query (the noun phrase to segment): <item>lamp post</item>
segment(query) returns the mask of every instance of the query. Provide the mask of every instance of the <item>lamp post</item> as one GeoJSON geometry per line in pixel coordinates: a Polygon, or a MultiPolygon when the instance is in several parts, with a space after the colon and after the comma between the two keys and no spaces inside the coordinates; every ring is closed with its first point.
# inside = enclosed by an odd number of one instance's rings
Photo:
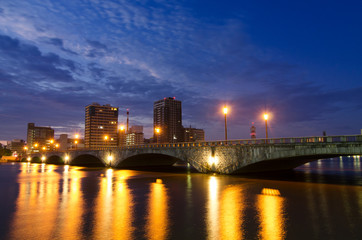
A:
{"type": "Polygon", "coordinates": [[[225,117],[225,141],[227,141],[227,118],[228,108],[226,106],[223,108],[223,112],[225,117]]]}
{"type": "Polygon", "coordinates": [[[55,150],[53,149],[54,139],[50,139],[49,144],[50,142],[49,146],[49,150],[51,151],[55,150]]]}
{"type": "Polygon", "coordinates": [[[123,146],[125,143],[125,129],[124,125],[121,125],[119,128],[119,146],[123,146]]]}
{"type": "Polygon", "coordinates": [[[268,132],[267,125],[268,115],[266,112],[264,115],[265,124],[266,134],[266,142],[268,138],[268,132]]]}
{"type": "Polygon", "coordinates": [[[159,141],[160,129],[161,128],[155,128],[156,136],[156,142],[158,145],[159,141]]]}
{"type": "Polygon", "coordinates": [[[105,136],[104,137],[106,147],[108,147],[107,144],[108,136],[107,135],[105,136]]]}
{"type": "Polygon", "coordinates": [[[77,149],[78,140],[79,136],[79,134],[75,134],[75,139],[77,140],[74,141],[75,145],[75,149],[77,149]]]}

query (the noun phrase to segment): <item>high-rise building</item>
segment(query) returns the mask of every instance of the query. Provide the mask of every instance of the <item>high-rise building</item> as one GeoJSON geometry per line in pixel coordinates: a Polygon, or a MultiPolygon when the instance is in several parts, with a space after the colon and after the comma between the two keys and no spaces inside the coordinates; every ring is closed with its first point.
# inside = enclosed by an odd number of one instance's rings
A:
{"type": "Polygon", "coordinates": [[[184,131],[185,136],[184,137],[185,142],[189,142],[204,141],[205,139],[205,134],[203,129],[190,128],[192,127],[190,126],[189,128],[185,128],[184,131]]]}
{"type": "Polygon", "coordinates": [[[33,123],[28,123],[27,136],[27,146],[29,150],[33,150],[36,151],[43,148],[44,147],[46,147],[46,149],[49,149],[51,140],[55,139],[54,138],[54,131],[52,128],[48,127],[38,127],[33,123]]]}
{"type": "Polygon", "coordinates": [[[117,140],[118,112],[118,108],[110,106],[109,104],[101,106],[99,103],[93,103],[85,107],[85,148],[110,147],[117,147],[117,140]]]}
{"type": "Polygon", "coordinates": [[[144,139],[143,126],[141,126],[135,125],[130,128],[128,133],[126,135],[126,142],[125,140],[126,145],[139,145],[144,144],[144,139]]]}
{"type": "Polygon", "coordinates": [[[161,100],[154,102],[154,129],[158,128],[160,129],[159,133],[154,133],[154,139],[157,139],[157,142],[162,143],[168,143],[183,142],[184,134],[182,124],[182,114],[181,101],[179,101],[174,98],[168,97],[170,98],[165,98],[161,100]]]}

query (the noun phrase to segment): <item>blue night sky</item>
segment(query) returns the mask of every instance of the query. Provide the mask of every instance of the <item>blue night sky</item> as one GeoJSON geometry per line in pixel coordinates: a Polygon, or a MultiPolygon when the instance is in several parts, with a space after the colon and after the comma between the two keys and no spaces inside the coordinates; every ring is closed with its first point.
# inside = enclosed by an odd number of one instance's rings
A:
{"type": "Polygon", "coordinates": [[[316,136],[326,131],[328,135],[351,134],[360,134],[362,123],[362,1],[278,1],[262,0],[248,1],[154,0],[121,0],[117,1],[99,0],[0,0],[0,140],[26,139],[27,122],[33,122],[38,126],[52,126],[58,135],[64,133],[72,134],[84,131],[84,107],[93,102],[120,107],[119,121],[124,124],[126,117],[126,108],[130,109],[130,125],[144,125],[146,138],[151,136],[153,120],[153,102],[166,97],[175,97],[183,103],[183,125],[204,128],[207,140],[224,139],[224,124],[221,108],[225,103],[231,107],[228,117],[229,138],[239,139],[249,138],[251,122],[255,122],[258,137],[264,137],[264,123],[261,116],[264,111],[271,112],[269,137],[316,136]]]}

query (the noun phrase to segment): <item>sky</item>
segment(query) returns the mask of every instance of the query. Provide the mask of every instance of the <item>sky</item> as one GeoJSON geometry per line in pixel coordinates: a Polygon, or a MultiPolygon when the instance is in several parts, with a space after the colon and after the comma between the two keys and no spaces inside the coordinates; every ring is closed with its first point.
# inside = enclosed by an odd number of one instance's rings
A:
{"type": "Polygon", "coordinates": [[[224,138],[224,117],[222,111],[224,105],[229,106],[228,119],[228,139],[250,139],[250,127],[254,121],[257,137],[265,138],[264,112],[269,112],[268,137],[320,136],[324,130],[329,135],[361,134],[362,124],[362,1],[295,1],[262,0],[248,1],[216,0],[212,1],[198,0],[114,0],[0,0],[0,140],[26,139],[27,123],[34,122],[36,126],[50,126],[55,129],[55,135],[84,133],[85,106],[94,102],[120,107],[119,123],[126,123],[126,109],[130,110],[130,125],[144,125],[145,138],[151,137],[153,125],[153,103],[165,97],[174,97],[182,102],[183,125],[205,129],[206,140],[220,140],[224,138]]]}

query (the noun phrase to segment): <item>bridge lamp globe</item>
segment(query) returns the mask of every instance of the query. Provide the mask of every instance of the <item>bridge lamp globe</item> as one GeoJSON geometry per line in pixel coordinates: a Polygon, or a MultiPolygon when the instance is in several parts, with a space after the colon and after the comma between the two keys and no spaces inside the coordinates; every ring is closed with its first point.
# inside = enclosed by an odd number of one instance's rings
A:
{"type": "Polygon", "coordinates": [[[44,156],[41,157],[42,162],[44,162],[46,159],[46,157],[44,156]]]}
{"type": "Polygon", "coordinates": [[[69,156],[67,155],[66,154],[65,159],[65,160],[67,164],[69,160],[69,156]]]}
{"type": "Polygon", "coordinates": [[[27,160],[29,163],[31,161],[31,157],[28,157],[27,160]]]}

